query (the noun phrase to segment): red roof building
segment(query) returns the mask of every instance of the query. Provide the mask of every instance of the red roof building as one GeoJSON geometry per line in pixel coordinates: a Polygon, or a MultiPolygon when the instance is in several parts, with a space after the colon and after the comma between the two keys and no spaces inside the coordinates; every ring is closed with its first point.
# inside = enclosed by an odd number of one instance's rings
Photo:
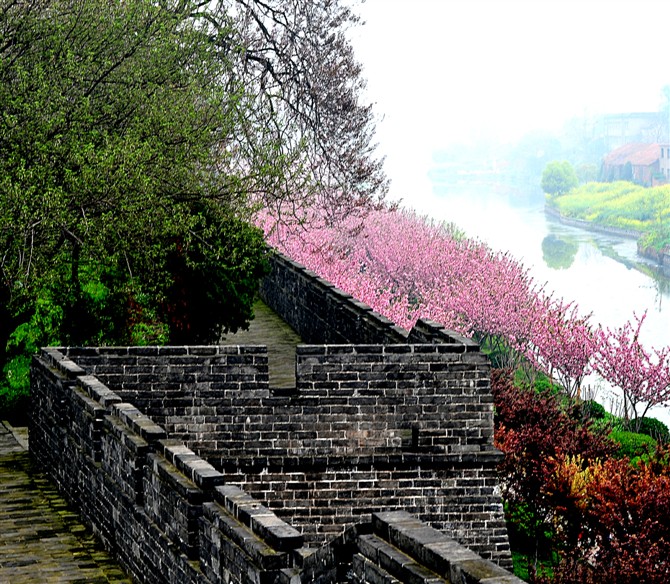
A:
{"type": "MultiPolygon", "coordinates": [[[[657,144],[633,143],[624,145],[610,152],[603,160],[602,176],[606,181],[627,180],[645,186],[652,186],[660,173],[661,145],[657,144]]],[[[667,149],[664,147],[663,155],[667,149]]]]}

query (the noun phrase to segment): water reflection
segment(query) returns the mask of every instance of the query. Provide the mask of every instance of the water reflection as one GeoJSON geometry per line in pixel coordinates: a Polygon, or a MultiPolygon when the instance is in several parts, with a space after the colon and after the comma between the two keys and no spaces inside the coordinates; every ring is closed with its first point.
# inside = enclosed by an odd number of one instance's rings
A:
{"type": "MultiPolygon", "coordinates": [[[[662,311],[664,297],[670,297],[670,275],[666,269],[653,260],[640,256],[637,252],[637,244],[631,239],[626,239],[608,234],[587,231],[577,228],[568,227],[553,217],[547,217],[547,226],[550,232],[542,242],[543,257],[547,266],[556,269],[566,269],[572,266],[574,259],[574,255],[568,265],[568,254],[575,245],[579,247],[580,242],[591,247],[599,252],[603,258],[607,258],[623,266],[628,270],[637,272],[645,277],[641,286],[654,291],[654,308],[658,313],[662,311]]],[[[574,252],[576,256],[576,247],[574,252]]]]}
{"type": "Polygon", "coordinates": [[[544,262],[549,268],[558,270],[563,269],[567,269],[571,267],[574,261],[579,248],[579,244],[573,240],[561,238],[554,234],[548,234],[542,241],[542,250],[544,262]]]}
{"type": "Polygon", "coordinates": [[[453,222],[469,236],[483,240],[496,250],[509,252],[527,267],[534,280],[548,292],[569,301],[575,301],[583,314],[591,313],[595,321],[612,328],[620,326],[637,314],[648,313],[642,340],[650,346],[662,347],[670,344],[670,313],[666,310],[670,294],[670,279],[650,261],[638,256],[635,240],[589,231],[563,224],[544,213],[544,195],[530,189],[517,191],[509,184],[502,185],[460,182],[434,181],[431,195],[411,202],[412,206],[436,219],[453,222]]]}
{"type": "MultiPolygon", "coordinates": [[[[581,315],[591,315],[592,321],[612,329],[647,311],[647,318],[640,338],[645,346],[660,348],[670,345],[670,312],[666,306],[670,296],[670,280],[654,263],[639,256],[635,240],[621,238],[608,234],[588,231],[564,224],[544,213],[544,197],[538,188],[516,190],[511,184],[497,185],[462,181],[458,184],[450,184],[445,180],[433,180],[431,193],[425,193],[409,202],[415,209],[438,220],[453,222],[469,236],[483,240],[496,250],[509,252],[525,266],[536,283],[543,286],[546,293],[577,303],[581,315]]],[[[586,380],[601,402],[609,406],[609,401],[617,399],[617,394],[597,378],[586,380]]],[[[651,413],[670,425],[670,411],[660,408],[651,413]]]]}

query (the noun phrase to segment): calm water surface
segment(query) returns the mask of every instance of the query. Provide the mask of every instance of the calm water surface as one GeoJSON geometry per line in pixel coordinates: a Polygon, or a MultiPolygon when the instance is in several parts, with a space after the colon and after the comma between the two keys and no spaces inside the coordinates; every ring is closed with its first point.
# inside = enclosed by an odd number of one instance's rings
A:
{"type": "MultiPolygon", "coordinates": [[[[586,231],[564,225],[544,213],[543,197],[539,189],[520,189],[505,185],[483,184],[465,180],[458,183],[448,183],[432,179],[432,194],[410,203],[412,207],[437,219],[453,222],[470,236],[483,240],[495,249],[509,252],[526,267],[537,284],[546,286],[547,291],[577,303],[582,314],[592,314],[592,320],[609,327],[619,326],[637,314],[648,313],[641,335],[646,346],[661,347],[670,345],[670,277],[659,273],[654,264],[638,256],[634,240],[586,231]]],[[[607,406],[616,396],[598,380],[592,377],[589,381],[591,387],[598,390],[598,399],[607,406]]],[[[654,416],[670,422],[668,409],[654,410],[654,416]]]]}

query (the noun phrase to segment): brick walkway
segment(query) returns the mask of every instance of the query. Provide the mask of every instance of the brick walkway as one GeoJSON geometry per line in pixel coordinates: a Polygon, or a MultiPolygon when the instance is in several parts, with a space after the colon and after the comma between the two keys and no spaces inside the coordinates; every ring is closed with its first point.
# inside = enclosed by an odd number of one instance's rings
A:
{"type": "Polygon", "coordinates": [[[254,305],[255,318],[251,321],[249,330],[226,335],[220,342],[225,345],[235,344],[266,345],[268,349],[269,385],[274,389],[290,389],[296,386],[295,368],[296,364],[296,346],[302,342],[300,338],[286,322],[263,302],[259,300],[254,305]]]}
{"type": "Polygon", "coordinates": [[[130,580],[102,549],[59,495],[54,485],[43,475],[34,470],[27,449],[27,434],[24,429],[16,429],[14,435],[7,425],[0,423],[0,584],[48,584],[57,583],[80,584],[130,584],[130,580]]]}
{"type": "MultiPolygon", "coordinates": [[[[131,584],[130,580],[110,558],[59,495],[56,488],[46,477],[33,469],[27,447],[27,433],[25,429],[14,429],[0,422],[0,584],[131,584]]],[[[228,336],[223,344],[269,344],[270,383],[272,387],[295,387],[295,347],[301,340],[267,305],[260,303],[255,306],[256,318],[252,323],[251,330],[228,336]]]]}

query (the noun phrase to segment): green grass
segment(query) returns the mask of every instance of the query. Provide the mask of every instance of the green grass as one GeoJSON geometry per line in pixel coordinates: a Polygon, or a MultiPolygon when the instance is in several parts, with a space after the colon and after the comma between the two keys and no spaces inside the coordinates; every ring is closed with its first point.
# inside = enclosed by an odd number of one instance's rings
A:
{"type": "MultiPolygon", "coordinates": [[[[512,550],[513,569],[514,575],[527,582],[530,579],[529,568],[534,562],[533,558],[521,552],[512,550]]],[[[539,560],[535,568],[537,575],[552,576],[553,574],[553,568],[558,561],[558,556],[556,556],[553,561],[543,560],[539,560]]]]}
{"type": "Polygon", "coordinates": [[[547,203],[566,217],[593,222],[600,225],[642,232],[646,238],[645,242],[659,249],[670,244],[670,185],[647,188],[625,181],[609,183],[592,182],[582,185],[565,194],[548,198],[547,203]]]}

